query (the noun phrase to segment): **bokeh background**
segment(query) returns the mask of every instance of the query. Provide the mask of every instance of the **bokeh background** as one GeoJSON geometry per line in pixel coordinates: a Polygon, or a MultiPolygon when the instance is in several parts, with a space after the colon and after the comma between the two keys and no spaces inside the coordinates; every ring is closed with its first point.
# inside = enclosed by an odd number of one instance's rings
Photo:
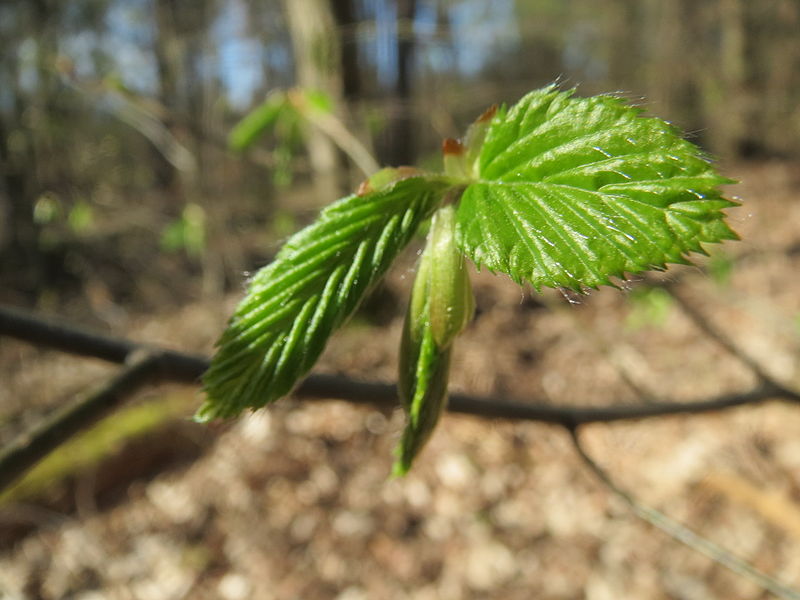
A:
{"type": "MultiPolygon", "coordinates": [[[[486,108],[556,80],[584,95],[614,91],[677,125],[716,159],[723,173],[741,182],[729,190],[744,203],[729,214],[743,241],[714,249],[693,268],[670,269],[667,279],[689,303],[781,382],[797,386],[800,332],[800,2],[794,0],[198,0],[5,0],[0,3],[0,302],[49,314],[77,326],[209,354],[250,272],[269,261],[285,237],[312,219],[320,207],[354,189],[364,177],[343,136],[332,136],[297,112],[278,120],[244,151],[231,150],[227,136],[246,113],[294,88],[294,99],[314,91],[329,124],[348,130],[381,164],[438,166],[441,139],[456,136],[486,108]]],[[[129,407],[52,456],[0,500],[0,596],[12,598],[592,598],[765,598],[765,591],[643,524],[580,463],[565,432],[553,427],[448,416],[412,473],[404,480],[388,480],[392,452],[403,422],[397,411],[289,400],[233,423],[204,427],[187,421],[201,397],[196,388],[160,387],[138,396],[129,407]]],[[[701,331],[678,302],[647,278],[578,299],[521,290],[506,278],[476,272],[477,317],[457,350],[452,386],[459,391],[562,405],[686,401],[749,388],[755,375],[701,331]]],[[[800,589],[800,410],[769,403],[719,414],[589,427],[584,435],[589,450],[628,490],[759,567],[800,589]]],[[[0,442],[4,443],[83,390],[110,376],[114,368],[0,338],[0,442]]],[[[401,318],[415,263],[413,248],[330,346],[318,369],[367,379],[393,381],[401,318]]]]}

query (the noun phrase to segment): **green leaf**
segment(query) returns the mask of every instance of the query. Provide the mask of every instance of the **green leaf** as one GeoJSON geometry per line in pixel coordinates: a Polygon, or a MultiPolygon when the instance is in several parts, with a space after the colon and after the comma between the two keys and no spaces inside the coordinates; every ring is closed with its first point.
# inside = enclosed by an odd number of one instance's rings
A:
{"type": "Polygon", "coordinates": [[[408,387],[400,393],[401,400],[407,413],[407,421],[399,444],[396,450],[396,459],[393,469],[393,475],[402,476],[408,472],[414,459],[431,436],[446,406],[451,352],[451,348],[442,349],[438,348],[429,325],[423,328],[421,340],[411,341],[410,335],[404,332],[400,363],[401,381],[408,381],[408,387]]]}
{"type": "Polygon", "coordinates": [[[634,331],[649,327],[663,327],[675,302],[673,296],[663,288],[644,285],[633,289],[629,296],[631,310],[624,321],[627,329],[634,331]]]}
{"type": "Polygon", "coordinates": [[[280,251],[274,261],[256,274],[245,297],[238,307],[220,341],[211,365],[204,377],[207,399],[198,412],[198,420],[234,416],[247,407],[260,407],[288,393],[300,377],[306,374],[320,355],[330,335],[354,312],[362,298],[383,275],[398,253],[409,241],[420,224],[434,212],[449,184],[443,177],[414,176],[394,181],[362,195],[351,195],[327,207],[316,222],[293,236],[280,251]]]}
{"type": "Polygon", "coordinates": [[[303,94],[308,107],[313,110],[324,113],[329,113],[333,112],[334,104],[333,98],[329,94],[322,90],[307,89],[305,90],[300,90],[303,94]]]}
{"type": "Polygon", "coordinates": [[[281,92],[277,92],[270,95],[264,102],[249,113],[233,128],[228,137],[228,145],[232,150],[243,151],[249,147],[266,131],[275,125],[281,117],[282,113],[286,112],[288,105],[285,94],[281,92]]]}
{"type": "Polygon", "coordinates": [[[663,268],[669,263],[685,263],[690,252],[704,252],[701,244],[738,238],[724,221],[723,209],[737,205],[721,196],[719,185],[732,182],[718,175],[696,146],[681,138],[673,127],[662,120],[640,116],[642,111],[613,96],[582,98],[550,86],[530,93],[509,110],[502,108],[492,117],[478,156],[475,180],[466,187],[459,206],[457,237],[460,248],[478,265],[509,274],[516,282],[529,281],[538,289],[542,286],[582,289],[611,283],[609,277],[663,268]]]}
{"type": "Polygon", "coordinates": [[[735,267],[735,263],[734,258],[724,251],[718,251],[710,254],[710,258],[708,262],[707,269],[712,278],[717,285],[721,287],[725,287],[729,285],[731,280],[733,271],[735,267]]]}
{"type": "Polygon", "coordinates": [[[79,235],[87,233],[92,227],[94,223],[94,212],[91,205],[85,201],[79,200],[73,205],[68,214],[67,221],[73,232],[79,235]]]}
{"type": "Polygon", "coordinates": [[[398,448],[393,474],[399,476],[407,473],[415,457],[430,437],[446,405],[451,349],[455,337],[466,327],[472,316],[474,308],[473,296],[463,255],[456,248],[454,239],[455,213],[453,205],[447,205],[437,211],[433,218],[425,250],[420,260],[405,321],[400,351],[398,387],[399,396],[407,415],[407,422],[398,448]]]}
{"type": "Polygon", "coordinates": [[[474,314],[474,299],[465,258],[455,245],[455,210],[451,204],[438,210],[434,216],[425,251],[420,262],[431,265],[424,270],[429,281],[426,294],[430,297],[427,315],[436,344],[441,348],[447,348],[468,324],[474,314]]]}
{"type": "Polygon", "coordinates": [[[203,254],[206,244],[206,217],[205,210],[196,203],[188,203],[184,208],[180,218],[172,222],[162,231],[161,240],[161,245],[164,250],[170,251],[185,250],[191,257],[198,257],[203,254]]]}

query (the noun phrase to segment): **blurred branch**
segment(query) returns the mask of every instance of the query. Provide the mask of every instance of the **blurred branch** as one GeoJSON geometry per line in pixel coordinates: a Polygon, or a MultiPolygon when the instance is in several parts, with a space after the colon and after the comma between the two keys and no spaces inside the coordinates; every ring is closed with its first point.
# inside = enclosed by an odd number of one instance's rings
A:
{"type": "MultiPolygon", "coordinates": [[[[195,171],[197,162],[194,156],[175,136],[164,123],[175,118],[168,108],[155,99],[137,95],[127,89],[116,87],[105,80],[85,81],[79,80],[68,70],[61,73],[63,82],[77,92],[96,104],[105,104],[109,112],[144,135],[165,158],[176,168],[189,172],[195,171]]],[[[225,137],[206,131],[190,122],[187,127],[190,134],[200,141],[225,152],[230,152],[225,137]]],[[[254,147],[248,152],[239,157],[257,166],[271,169],[275,167],[276,161],[270,153],[254,147]]],[[[308,165],[300,164],[301,169],[308,170],[308,165]]]]}
{"type": "MultiPolygon", "coordinates": [[[[452,412],[487,418],[534,421],[558,425],[571,430],[586,424],[718,411],[744,405],[752,405],[775,399],[800,404],[800,393],[769,380],[758,383],[753,389],[741,393],[722,395],[689,403],[661,403],[609,406],[554,406],[532,399],[526,402],[513,401],[497,398],[451,394],[448,408],[452,412]]],[[[150,381],[197,384],[210,363],[206,357],[158,348],[124,339],[90,332],[47,320],[33,314],[9,307],[0,306],[0,334],[69,353],[96,358],[123,365],[139,351],[157,357],[157,378],[150,381]]],[[[361,382],[337,375],[310,374],[295,390],[294,396],[315,399],[339,399],[360,404],[368,404],[391,408],[397,406],[397,393],[395,385],[373,382],[361,382]]],[[[39,448],[37,460],[44,457],[56,444],[39,448]]],[[[116,388],[131,394],[139,387],[116,388]]],[[[0,462],[0,482],[4,481],[4,463],[0,462]]]]}
{"type": "Polygon", "coordinates": [[[160,119],[130,101],[122,95],[107,95],[107,105],[110,112],[139,132],[148,139],[175,168],[183,172],[192,173],[197,170],[197,161],[194,155],[183,145],[160,119]]]}
{"type": "Polygon", "coordinates": [[[716,327],[685,298],[678,290],[676,285],[667,284],[662,287],[673,297],[684,313],[692,322],[699,329],[753,372],[761,381],[776,385],[772,377],[763,369],[761,365],[740,348],[720,330],[716,327]]]}
{"type": "Polygon", "coordinates": [[[62,73],[62,81],[78,93],[90,99],[101,100],[100,104],[110,113],[146,137],[164,157],[170,163],[178,170],[191,173],[197,171],[197,162],[194,156],[175,136],[164,123],[159,113],[144,105],[133,101],[127,96],[118,90],[113,89],[104,81],[97,82],[92,86],[80,83],[72,75],[70,71],[62,73]]]}
{"type": "Polygon", "coordinates": [[[371,153],[358,138],[354,136],[344,124],[335,115],[310,108],[302,93],[290,91],[288,95],[289,100],[306,119],[323,133],[351,159],[367,178],[379,170],[380,166],[371,153]]]}
{"type": "Polygon", "coordinates": [[[97,358],[113,363],[124,364],[138,350],[157,352],[166,378],[173,382],[196,383],[200,376],[208,366],[208,361],[203,357],[156,348],[124,339],[91,332],[50,321],[21,310],[0,305],[0,335],[5,335],[37,345],[56,349],[68,353],[97,358]]]}
{"type": "Polygon", "coordinates": [[[158,353],[139,351],[131,354],[131,359],[126,367],[120,373],[94,392],[80,398],[70,405],[56,412],[38,424],[31,430],[22,434],[0,452],[0,492],[26,472],[45,456],[79,432],[87,428],[117,408],[129,397],[143,386],[154,382],[160,370],[161,357],[158,353]]]}
{"type": "Polygon", "coordinates": [[[669,517],[663,513],[640,502],[636,497],[616,484],[607,472],[587,453],[580,440],[577,428],[571,428],[570,433],[575,450],[587,466],[602,483],[614,494],[630,506],[635,515],[664,532],[669,536],[693,550],[706,556],[718,564],[747,579],[766,591],[786,600],[800,600],[800,592],[762,572],[749,563],[669,517]]]}

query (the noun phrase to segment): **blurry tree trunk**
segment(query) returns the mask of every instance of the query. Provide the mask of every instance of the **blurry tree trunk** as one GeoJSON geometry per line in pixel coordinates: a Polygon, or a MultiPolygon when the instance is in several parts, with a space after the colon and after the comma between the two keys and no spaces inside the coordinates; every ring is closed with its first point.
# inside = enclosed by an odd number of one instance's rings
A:
{"type": "Polygon", "coordinates": [[[743,0],[720,0],[718,5],[720,34],[720,69],[717,77],[721,84],[721,92],[718,98],[718,105],[714,107],[707,107],[707,117],[712,123],[716,122],[716,126],[711,129],[715,132],[714,147],[715,151],[727,155],[737,154],[746,137],[747,102],[746,91],[747,66],[746,55],[746,27],[743,0]]]}
{"type": "Polygon", "coordinates": [[[354,34],[358,21],[353,0],[332,0],[331,5],[340,35],[340,44],[343,94],[346,101],[355,101],[360,98],[362,91],[361,75],[358,60],[358,44],[354,34]]]}
{"type": "MultiPolygon", "coordinates": [[[[4,257],[3,266],[12,270],[17,279],[23,274],[29,275],[25,278],[26,287],[33,286],[38,274],[41,260],[39,249],[39,229],[33,218],[33,208],[34,198],[31,192],[31,186],[20,158],[9,146],[10,132],[0,115],[0,171],[2,171],[2,186],[0,190],[7,199],[7,203],[4,218],[6,222],[0,230],[0,252],[4,257]]],[[[35,292],[32,288],[25,292],[35,292]]],[[[27,147],[24,152],[29,155],[27,147]]]]}
{"type": "MultiPolygon", "coordinates": [[[[342,90],[341,54],[336,28],[336,23],[328,0],[283,0],[293,48],[297,84],[303,88],[322,91],[330,97],[335,111],[341,104],[342,90]]],[[[342,189],[337,148],[331,140],[316,129],[309,127],[306,134],[306,146],[313,172],[313,182],[317,199],[321,203],[329,203],[340,196],[342,189]]]]}
{"type": "MultiPolygon", "coordinates": [[[[180,111],[179,82],[185,55],[185,44],[178,30],[179,0],[155,0],[155,8],[156,36],[154,45],[159,85],[159,101],[166,110],[163,120],[164,126],[174,134],[176,124],[175,120],[180,111]]],[[[176,169],[157,148],[151,147],[151,153],[155,184],[164,191],[174,191],[178,181],[176,169]]]]}
{"type": "Polygon", "coordinates": [[[773,4],[774,12],[771,16],[772,25],[765,39],[760,40],[762,55],[757,65],[768,64],[769,68],[761,70],[763,81],[753,83],[752,90],[759,90],[759,107],[755,106],[756,100],[755,95],[751,90],[749,108],[750,114],[759,113],[765,122],[759,123],[776,152],[782,155],[799,154],[798,147],[800,140],[800,45],[797,40],[800,33],[800,3],[795,0],[780,0],[773,4]]]}
{"type": "MultiPolygon", "coordinates": [[[[708,73],[698,78],[693,71],[695,67],[708,70],[707,59],[703,45],[708,39],[700,24],[702,10],[713,3],[698,3],[693,0],[672,0],[665,2],[658,0],[644,0],[642,4],[643,18],[641,33],[643,46],[647,59],[642,63],[646,82],[648,103],[657,107],[660,114],[673,121],[681,128],[688,131],[706,133],[702,119],[703,83],[714,77],[708,73]],[[698,57],[705,58],[701,62],[698,57]]],[[[701,138],[694,141],[706,145],[707,140],[701,138]]]]}
{"type": "MultiPolygon", "coordinates": [[[[206,68],[213,52],[212,27],[218,3],[213,0],[156,0],[158,35],[155,47],[159,74],[161,102],[166,109],[165,124],[191,151],[192,162],[176,170],[174,165],[161,158],[156,159],[157,176],[161,187],[173,192],[176,208],[192,209],[197,218],[201,218],[206,240],[213,235],[211,229],[217,221],[225,222],[224,216],[214,211],[225,208],[210,199],[217,198],[211,188],[212,170],[216,160],[206,154],[216,152],[205,145],[204,140],[210,139],[212,98],[219,92],[218,81],[206,68]]],[[[215,295],[223,290],[225,279],[224,267],[217,253],[209,252],[203,247],[200,257],[202,268],[202,288],[205,295],[215,295]]]]}
{"type": "Polygon", "coordinates": [[[416,0],[397,0],[396,38],[397,42],[397,76],[394,93],[399,110],[395,112],[389,127],[389,148],[388,163],[395,165],[410,165],[414,163],[416,158],[414,141],[415,135],[412,97],[413,66],[415,43],[412,24],[414,20],[416,9],[416,0]]]}
{"type": "MultiPolygon", "coordinates": [[[[639,32],[642,24],[638,21],[641,17],[637,10],[639,6],[634,3],[612,3],[604,7],[602,14],[603,29],[606,33],[606,41],[604,50],[607,57],[608,70],[607,75],[608,79],[613,82],[625,81],[626,77],[635,72],[638,60],[640,60],[638,53],[631,51],[637,40],[633,32],[639,32]]],[[[592,0],[590,4],[593,10],[597,10],[595,4],[592,0]]]]}
{"type": "Polygon", "coordinates": [[[34,207],[36,200],[42,192],[59,185],[59,175],[69,171],[69,157],[60,154],[55,146],[56,128],[60,126],[55,104],[57,82],[55,64],[58,45],[57,35],[60,10],[60,4],[51,0],[33,0],[28,6],[33,31],[31,37],[36,43],[35,68],[36,80],[34,89],[27,95],[19,86],[19,65],[16,53],[10,48],[5,48],[4,56],[7,66],[8,81],[13,82],[12,101],[7,108],[12,117],[6,124],[0,115],[0,165],[3,180],[2,184],[8,199],[8,261],[4,261],[6,267],[14,270],[17,281],[22,283],[29,300],[34,300],[48,279],[45,275],[45,260],[40,241],[40,228],[34,218],[34,207]],[[14,123],[21,125],[12,132],[10,125],[14,123]]]}
{"type": "Polygon", "coordinates": [[[677,0],[664,1],[658,0],[644,0],[643,42],[648,59],[644,65],[648,101],[657,106],[666,117],[673,117],[676,111],[676,95],[678,84],[682,78],[681,71],[687,67],[674,57],[680,56],[682,23],[681,1],[677,0]]]}

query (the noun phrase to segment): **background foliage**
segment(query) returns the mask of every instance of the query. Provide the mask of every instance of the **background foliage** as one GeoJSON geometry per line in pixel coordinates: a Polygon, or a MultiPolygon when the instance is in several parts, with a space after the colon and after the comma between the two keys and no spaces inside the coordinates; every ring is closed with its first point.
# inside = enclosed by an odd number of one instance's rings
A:
{"type": "Polygon", "coordinates": [[[336,115],[373,147],[381,164],[410,164],[432,157],[442,137],[458,135],[475,115],[497,100],[513,101],[527,91],[559,78],[586,94],[618,90],[645,99],[653,111],[691,133],[693,140],[722,158],[796,156],[800,151],[800,56],[795,35],[800,25],[800,8],[793,0],[692,2],[550,1],[358,1],[326,2],[135,0],[78,0],[66,1],[5,2],[0,8],[0,155],[4,163],[0,223],[3,278],[14,283],[0,291],[4,299],[25,302],[77,290],[88,281],[105,296],[159,304],[164,298],[148,298],[117,266],[123,261],[144,272],[163,247],[177,253],[156,266],[162,279],[184,270],[202,275],[175,292],[185,297],[237,287],[240,273],[271,253],[263,238],[245,252],[227,242],[232,231],[241,238],[258,235],[286,217],[284,202],[294,214],[347,194],[362,175],[341,167],[343,160],[327,140],[285,132],[271,137],[244,160],[226,153],[223,140],[236,122],[270,92],[297,84],[322,90],[333,100],[336,115]],[[315,193],[301,205],[274,191],[302,173],[314,173],[315,193]],[[309,30],[297,13],[313,16],[321,30],[309,30]],[[115,249],[101,261],[92,260],[98,247],[115,249]]]}

